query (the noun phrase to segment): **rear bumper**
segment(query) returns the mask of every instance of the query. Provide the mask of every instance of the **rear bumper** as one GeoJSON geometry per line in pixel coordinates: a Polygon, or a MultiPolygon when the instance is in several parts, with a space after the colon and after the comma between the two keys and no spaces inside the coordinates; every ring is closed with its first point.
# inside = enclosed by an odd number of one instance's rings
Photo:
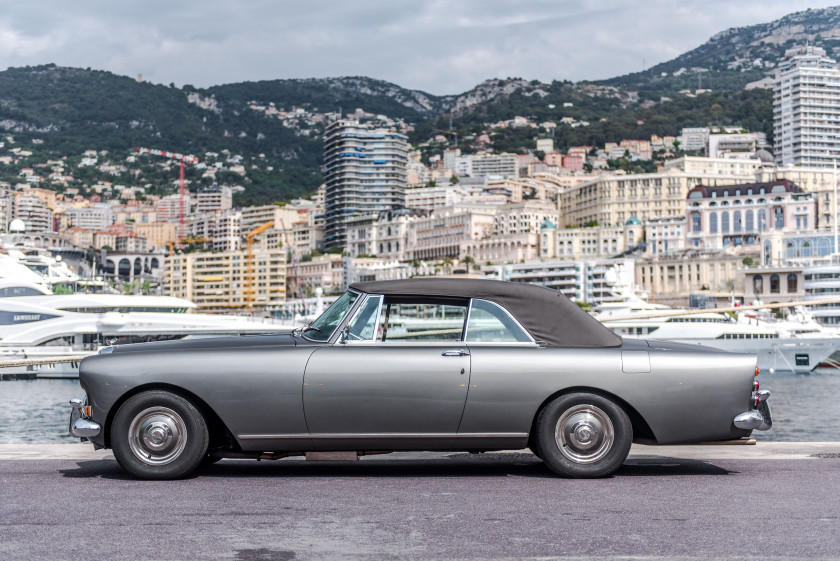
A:
{"type": "Polygon", "coordinates": [[[763,431],[768,430],[772,427],[772,418],[769,403],[768,405],[767,400],[770,396],[770,392],[766,390],[762,390],[753,392],[753,399],[757,404],[753,410],[742,413],[736,416],[733,422],[737,428],[751,430],[759,430],[763,431]]]}
{"type": "Polygon", "coordinates": [[[86,416],[83,409],[85,403],[80,399],[74,399],[70,401],[72,407],[69,427],[69,431],[72,436],[78,437],[84,440],[98,435],[101,431],[101,426],[86,416]]]}

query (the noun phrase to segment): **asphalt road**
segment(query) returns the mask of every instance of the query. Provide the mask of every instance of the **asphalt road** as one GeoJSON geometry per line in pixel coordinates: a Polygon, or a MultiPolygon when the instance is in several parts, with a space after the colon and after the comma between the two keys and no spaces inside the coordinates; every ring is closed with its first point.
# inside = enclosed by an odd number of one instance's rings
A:
{"type": "Polygon", "coordinates": [[[0,560],[217,559],[256,561],[346,559],[512,559],[535,558],[592,559],[709,559],[840,558],[840,459],[703,460],[631,458],[614,477],[598,480],[570,480],[553,477],[538,459],[526,454],[486,455],[427,455],[410,461],[403,458],[369,457],[354,463],[222,461],[181,482],[147,482],[130,479],[113,460],[0,460],[0,560]]]}

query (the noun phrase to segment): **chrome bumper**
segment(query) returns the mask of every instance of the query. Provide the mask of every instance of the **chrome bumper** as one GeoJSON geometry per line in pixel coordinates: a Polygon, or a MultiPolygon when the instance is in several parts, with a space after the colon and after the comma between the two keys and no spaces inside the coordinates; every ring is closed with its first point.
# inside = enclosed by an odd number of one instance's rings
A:
{"type": "Polygon", "coordinates": [[[766,400],[770,397],[770,392],[767,390],[754,391],[752,395],[754,401],[759,401],[753,410],[739,414],[734,418],[734,423],[737,428],[751,430],[759,430],[763,431],[768,430],[772,427],[772,419],[769,405],[766,400]]]}
{"type": "Polygon", "coordinates": [[[70,401],[72,407],[69,427],[69,431],[72,436],[78,437],[84,439],[98,435],[101,431],[100,425],[88,418],[83,409],[85,405],[84,401],[80,399],[74,399],[70,401]]]}

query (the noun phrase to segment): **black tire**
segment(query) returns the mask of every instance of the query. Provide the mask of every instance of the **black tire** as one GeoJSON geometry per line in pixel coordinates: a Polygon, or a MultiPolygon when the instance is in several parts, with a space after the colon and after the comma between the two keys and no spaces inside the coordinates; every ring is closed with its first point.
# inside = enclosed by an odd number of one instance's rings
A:
{"type": "Polygon", "coordinates": [[[534,447],[536,455],[542,459],[549,468],[558,475],[576,478],[592,478],[609,476],[621,467],[629,452],[633,436],[632,425],[626,412],[614,402],[600,395],[585,393],[572,393],[558,397],[546,405],[539,413],[535,427],[534,447]]]}
{"type": "Polygon", "coordinates": [[[135,476],[145,479],[175,479],[185,477],[195,470],[207,455],[209,436],[206,421],[198,409],[186,399],[168,391],[154,390],[132,396],[118,410],[113,421],[111,433],[111,443],[114,454],[120,465],[135,476]]]}

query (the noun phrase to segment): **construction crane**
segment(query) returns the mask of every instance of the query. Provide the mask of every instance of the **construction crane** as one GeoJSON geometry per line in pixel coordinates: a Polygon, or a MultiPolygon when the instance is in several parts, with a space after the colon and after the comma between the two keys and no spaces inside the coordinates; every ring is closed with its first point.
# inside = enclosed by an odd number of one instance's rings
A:
{"type": "Polygon", "coordinates": [[[196,164],[200,161],[196,156],[188,155],[155,149],[140,147],[135,147],[135,152],[161,156],[178,161],[179,167],[179,224],[178,237],[179,241],[183,239],[185,234],[184,230],[185,214],[185,163],[196,164]]]}
{"type": "Polygon", "coordinates": [[[254,280],[254,267],[253,244],[256,237],[269,229],[274,227],[274,221],[268,221],[250,231],[246,236],[245,274],[245,285],[243,291],[245,298],[246,309],[250,312],[253,307],[253,302],[255,297],[254,280]]]}

